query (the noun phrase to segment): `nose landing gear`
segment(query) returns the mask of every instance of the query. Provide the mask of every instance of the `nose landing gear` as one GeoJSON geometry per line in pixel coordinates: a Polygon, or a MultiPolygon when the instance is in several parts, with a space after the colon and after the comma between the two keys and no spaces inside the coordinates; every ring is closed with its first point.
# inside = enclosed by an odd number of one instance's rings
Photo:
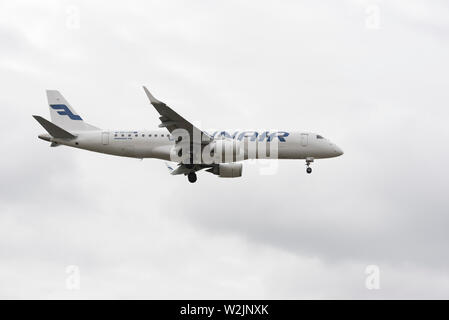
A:
{"type": "Polygon", "coordinates": [[[197,176],[195,172],[190,172],[188,175],[188,181],[191,183],[195,183],[197,180],[197,176]]]}
{"type": "Polygon", "coordinates": [[[306,171],[308,174],[312,173],[312,168],[310,167],[310,163],[314,162],[314,159],[312,158],[306,158],[306,167],[307,165],[306,171]]]}

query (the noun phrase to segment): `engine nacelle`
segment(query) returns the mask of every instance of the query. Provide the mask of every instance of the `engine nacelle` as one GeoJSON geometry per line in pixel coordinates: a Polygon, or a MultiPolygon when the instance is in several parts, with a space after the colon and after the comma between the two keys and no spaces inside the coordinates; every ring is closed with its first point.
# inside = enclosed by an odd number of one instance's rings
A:
{"type": "Polygon", "coordinates": [[[215,141],[211,149],[211,154],[214,159],[218,162],[235,162],[240,155],[240,146],[237,140],[223,140],[219,140],[215,141]]]}
{"type": "Polygon", "coordinates": [[[221,176],[219,177],[230,178],[241,177],[242,175],[242,163],[226,163],[224,164],[219,164],[216,166],[207,170],[207,171],[211,172],[216,175],[221,176]]]}

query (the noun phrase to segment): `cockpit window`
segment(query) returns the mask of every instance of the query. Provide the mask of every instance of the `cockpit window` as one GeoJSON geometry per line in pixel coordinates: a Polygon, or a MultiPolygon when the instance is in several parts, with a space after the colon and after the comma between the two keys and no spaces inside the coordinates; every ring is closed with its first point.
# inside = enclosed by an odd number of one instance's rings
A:
{"type": "Polygon", "coordinates": [[[317,135],[316,138],[319,139],[324,139],[321,135],[317,135]]]}

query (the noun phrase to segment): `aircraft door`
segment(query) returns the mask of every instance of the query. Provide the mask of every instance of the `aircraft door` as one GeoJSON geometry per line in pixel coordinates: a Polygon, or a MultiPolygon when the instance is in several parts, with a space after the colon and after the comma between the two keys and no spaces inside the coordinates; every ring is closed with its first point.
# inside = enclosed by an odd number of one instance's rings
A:
{"type": "Polygon", "coordinates": [[[102,144],[104,145],[108,145],[109,143],[109,132],[102,132],[102,144]]]}
{"type": "Polygon", "coordinates": [[[302,133],[301,136],[300,140],[301,146],[306,147],[308,144],[308,134],[304,133],[302,133]]]}

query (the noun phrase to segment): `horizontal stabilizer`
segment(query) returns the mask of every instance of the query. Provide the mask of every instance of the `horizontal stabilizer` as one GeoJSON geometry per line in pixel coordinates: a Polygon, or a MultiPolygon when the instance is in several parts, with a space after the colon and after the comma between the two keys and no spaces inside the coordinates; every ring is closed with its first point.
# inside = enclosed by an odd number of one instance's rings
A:
{"type": "Polygon", "coordinates": [[[45,129],[51,136],[55,138],[66,139],[72,139],[76,138],[76,136],[65,130],[61,128],[49,121],[39,116],[33,115],[33,116],[45,129]]]}

